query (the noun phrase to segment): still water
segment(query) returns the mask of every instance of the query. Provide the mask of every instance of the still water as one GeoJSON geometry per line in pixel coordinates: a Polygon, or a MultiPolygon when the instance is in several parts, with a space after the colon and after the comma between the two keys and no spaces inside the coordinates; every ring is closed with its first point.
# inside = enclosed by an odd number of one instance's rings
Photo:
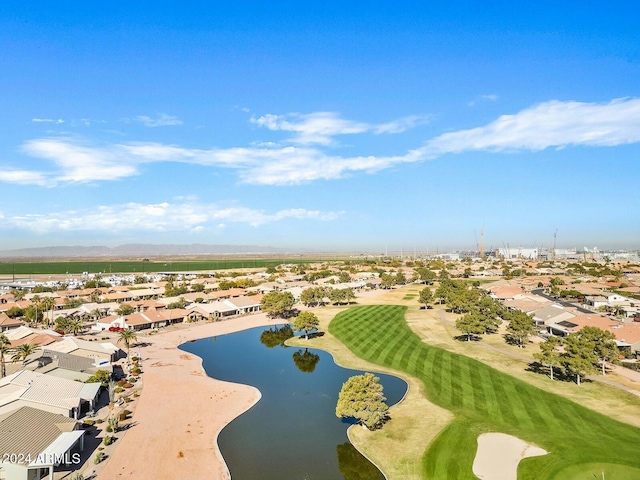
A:
{"type": "MultiPolygon", "coordinates": [[[[262,399],[252,408],[225,427],[218,438],[220,448],[234,480],[377,480],[384,479],[380,471],[358,452],[349,442],[346,432],[350,422],[335,417],[335,408],[340,387],[350,377],[364,372],[337,367],[330,354],[319,350],[285,346],[281,343],[293,333],[287,325],[270,328],[258,328],[232,334],[199,340],[182,345],[181,349],[202,357],[206,374],[217,379],[256,386],[262,393],[262,399]]],[[[388,375],[376,374],[379,378],[389,405],[397,403],[406,392],[407,386],[402,379],[388,375]]]]}

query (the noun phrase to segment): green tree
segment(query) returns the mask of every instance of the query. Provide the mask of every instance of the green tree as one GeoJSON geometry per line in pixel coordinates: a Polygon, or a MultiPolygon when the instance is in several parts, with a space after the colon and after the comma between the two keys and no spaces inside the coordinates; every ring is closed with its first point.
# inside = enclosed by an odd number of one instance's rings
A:
{"type": "Polygon", "coordinates": [[[617,346],[615,335],[611,331],[607,331],[591,326],[584,326],[579,333],[582,340],[593,346],[593,352],[601,366],[601,374],[606,375],[606,362],[617,364],[619,363],[620,352],[617,346]]]}
{"type": "Polygon", "coordinates": [[[554,379],[554,368],[561,368],[562,366],[559,349],[563,343],[562,338],[554,336],[549,336],[544,342],[540,344],[540,352],[533,355],[535,359],[539,361],[544,365],[550,366],[549,367],[551,381],[554,379]]]}
{"type": "Polygon", "coordinates": [[[308,339],[308,331],[313,330],[318,328],[319,324],[319,320],[317,316],[312,312],[308,311],[304,311],[294,318],[293,323],[293,329],[296,331],[305,331],[305,339],[309,340],[308,339]]]}
{"type": "Polygon", "coordinates": [[[381,285],[380,283],[381,288],[385,289],[389,289],[396,285],[397,284],[397,280],[396,276],[387,273],[383,273],[380,275],[381,281],[381,285]]]}
{"type": "Polygon", "coordinates": [[[351,279],[351,278],[348,272],[346,271],[341,271],[337,273],[338,281],[341,283],[348,283],[351,279]]]}
{"type": "Polygon", "coordinates": [[[429,308],[429,305],[433,302],[434,298],[434,296],[432,290],[428,287],[424,287],[419,293],[419,300],[418,298],[419,303],[424,304],[425,308],[429,308]]]}
{"type": "Polygon", "coordinates": [[[16,362],[21,361],[26,362],[27,357],[34,353],[39,347],[33,343],[26,343],[18,346],[14,354],[11,358],[12,362],[16,362]]]}
{"type": "Polygon", "coordinates": [[[51,297],[47,296],[47,297],[42,298],[39,305],[43,312],[50,312],[46,319],[47,327],[51,324],[53,316],[53,309],[56,304],[55,300],[51,297]]]}
{"type": "Polygon", "coordinates": [[[134,313],[134,309],[131,305],[124,303],[123,303],[116,309],[116,313],[121,316],[125,316],[134,313]]]}
{"type": "Polygon", "coordinates": [[[432,285],[434,282],[436,278],[436,274],[430,269],[425,267],[421,267],[415,270],[418,275],[418,278],[424,283],[428,285],[432,285]]]}
{"type": "Polygon", "coordinates": [[[134,329],[130,328],[125,328],[119,332],[118,336],[117,343],[124,343],[127,353],[127,362],[130,358],[129,351],[130,353],[130,348],[137,340],[137,335],[134,329]]]}
{"type": "Polygon", "coordinates": [[[463,334],[467,336],[467,341],[470,341],[473,336],[485,333],[486,329],[484,318],[479,313],[474,311],[466,314],[456,320],[456,326],[463,334]]]}
{"type": "Polygon", "coordinates": [[[380,428],[388,418],[388,413],[389,407],[385,402],[386,398],[383,394],[383,387],[379,382],[379,378],[370,373],[366,373],[362,375],[357,375],[350,378],[344,383],[339,393],[336,409],[336,414],[339,418],[352,417],[356,419],[370,430],[380,428]]]}
{"type": "Polygon", "coordinates": [[[349,287],[348,288],[342,289],[343,293],[343,300],[348,304],[352,303],[356,298],[355,292],[354,292],[353,288],[349,287]]]}
{"type": "Polygon", "coordinates": [[[14,319],[17,318],[24,316],[24,311],[21,307],[14,306],[9,309],[5,312],[7,316],[14,319]]]}
{"type": "Polygon", "coordinates": [[[110,380],[111,380],[111,373],[106,370],[97,370],[94,374],[85,381],[85,383],[101,383],[102,387],[107,388],[110,380]]]}
{"type": "Polygon", "coordinates": [[[560,356],[562,365],[567,372],[576,376],[576,381],[577,385],[581,385],[581,378],[595,371],[594,365],[597,363],[598,359],[595,353],[595,345],[592,339],[582,335],[581,332],[573,332],[566,337],[564,341],[564,351],[560,356]]]}
{"type": "Polygon", "coordinates": [[[186,300],[182,297],[181,296],[178,300],[167,305],[166,309],[184,309],[186,305],[186,300]]]}
{"type": "Polygon", "coordinates": [[[24,316],[27,321],[31,324],[37,324],[41,322],[43,317],[43,313],[41,309],[35,304],[29,306],[24,309],[24,316]]]}
{"type": "Polygon", "coordinates": [[[507,328],[508,334],[506,335],[507,341],[516,345],[522,349],[528,341],[530,336],[535,335],[533,316],[519,310],[515,310],[506,314],[505,319],[509,321],[507,328]]]}
{"type": "Polygon", "coordinates": [[[311,287],[306,289],[302,291],[300,298],[300,302],[307,306],[317,306],[322,304],[325,302],[325,298],[329,295],[331,289],[319,286],[317,287],[311,287]]]}
{"type": "Polygon", "coordinates": [[[73,335],[78,335],[83,332],[85,327],[83,322],[77,318],[72,318],[69,322],[67,326],[67,330],[64,331],[67,333],[73,335]]]}
{"type": "Polygon", "coordinates": [[[6,370],[5,355],[9,355],[10,342],[8,338],[4,334],[0,334],[0,378],[4,378],[6,375],[6,370]]]}
{"type": "Polygon", "coordinates": [[[295,300],[293,296],[290,292],[283,292],[273,291],[265,294],[261,301],[261,307],[262,311],[266,312],[270,317],[275,318],[279,317],[286,318],[290,316],[295,300]]]}

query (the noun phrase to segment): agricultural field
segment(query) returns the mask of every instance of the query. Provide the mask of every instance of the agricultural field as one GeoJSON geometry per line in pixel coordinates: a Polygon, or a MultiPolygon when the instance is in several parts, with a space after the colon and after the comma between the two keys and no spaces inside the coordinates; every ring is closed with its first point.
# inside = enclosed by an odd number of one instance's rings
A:
{"type": "Polygon", "coordinates": [[[518,479],[545,479],[592,478],[603,471],[612,473],[604,478],[640,479],[640,458],[637,454],[637,447],[640,443],[640,429],[605,416],[558,395],[547,392],[488,366],[474,359],[426,344],[407,326],[405,319],[406,307],[393,305],[355,306],[338,314],[330,324],[329,331],[357,355],[372,363],[404,372],[422,381],[425,393],[429,401],[452,412],[454,418],[427,448],[422,460],[423,478],[436,479],[475,479],[472,469],[479,434],[487,432],[500,432],[512,435],[547,450],[549,455],[525,459],[519,464],[518,479]]]}
{"type": "Polygon", "coordinates": [[[21,262],[0,262],[0,275],[50,275],[81,274],[86,271],[91,274],[130,273],[184,272],[218,270],[245,268],[261,268],[283,264],[315,263],[322,260],[301,258],[237,258],[206,260],[127,260],[97,261],[93,260],[83,261],[21,262]]]}

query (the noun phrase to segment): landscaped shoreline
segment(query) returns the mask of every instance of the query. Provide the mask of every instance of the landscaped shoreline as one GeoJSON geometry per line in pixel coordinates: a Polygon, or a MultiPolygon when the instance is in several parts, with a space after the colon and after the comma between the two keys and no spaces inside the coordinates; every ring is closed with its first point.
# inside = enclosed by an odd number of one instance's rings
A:
{"type": "MultiPolygon", "coordinates": [[[[178,349],[179,345],[193,340],[232,333],[256,327],[280,324],[282,320],[268,318],[266,314],[258,314],[226,321],[189,326],[149,336],[140,335],[138,341],[147,345],[140,348],[144,386],[133,416],[133,425],[117,442],[116,447],[106,463],[95,468],[99,480],[110,480],[121,478],[152,479],[157,480],[181,478],[229,478],[228,469],[218,449],[217,436],[226,425],[260,400],[260,392],[254,387],[215,380],[204,372],[201,358],[178,349]]],[[[90,475],[93,469],[88,469],[84,476],[90,475]]]]}

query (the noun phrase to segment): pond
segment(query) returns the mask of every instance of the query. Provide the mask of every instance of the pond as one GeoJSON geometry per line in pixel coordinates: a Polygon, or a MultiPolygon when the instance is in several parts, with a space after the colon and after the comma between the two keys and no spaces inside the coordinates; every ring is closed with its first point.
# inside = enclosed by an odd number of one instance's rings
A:
{"type": "MultiPolygon", "coordinates": [[[[261,390],[262,398],[255,406],[225,427],[219,435],[219,446],[234,480],[379,480],[384,478],[380,471],[351,445],[346,434],[350,421],[336,417],[335,410],[338,394],[344,382],[350,377],[364,372],[342,368],[335,364],[331,355],[321,350],[284,346],[282,342],[293,334],[289,326],[280,326],[271,328],[257,328],[227,335],[203,339],[184,344],[180,348],[202,358],[205,370],[209,376],[222,380],[251,385],[261,390]]],[[[376,374],[384,388],[387,404],[392,405],[401,400],[408,386],[401,378],[388,375],[376,374]]]]}

